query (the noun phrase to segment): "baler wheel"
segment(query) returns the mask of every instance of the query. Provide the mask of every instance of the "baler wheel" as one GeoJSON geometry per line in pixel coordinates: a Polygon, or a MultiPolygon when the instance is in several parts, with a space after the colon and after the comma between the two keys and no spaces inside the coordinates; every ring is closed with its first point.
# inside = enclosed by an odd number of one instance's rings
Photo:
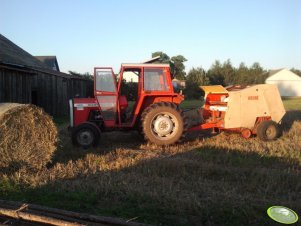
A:
{"type": "Polygon", "coordinates": [[[183,112],[180,110],[176,104],[167,102],[162,102],[153,104],[146,108],[142,114],[141,119],[142,127],[145,138],[147,140],[158,145],[168,145],[173,144],[180,141],[184,137],[188,127],[188,124],[183,112]]]}
{"type": "Polygon", "coordinates": [[[243,129],[241,132],[243,138],[247,139],[251,137],[252,133],[250,129],[243,129]]]}
{"type": "Polygon", "coordinates": [[[275,121],[269,120],[268,121],[264,121],[259,124],[257,128],[257,135],[261,140],[265,141],[269,141],[277,139],[280,136],[281,132],[281,131],[278,125],[275,121]]]}
{"type": "Polygon", "coordinates": [[[97,127],[97,126],[92,123],[82,123],[73,129],[72,134],[72,140],[73,144],[80,146],[86,149],[87,148],[88,148],[91,146],[97,146],[98,143],[100,138],[100,131],[97,127]]]}

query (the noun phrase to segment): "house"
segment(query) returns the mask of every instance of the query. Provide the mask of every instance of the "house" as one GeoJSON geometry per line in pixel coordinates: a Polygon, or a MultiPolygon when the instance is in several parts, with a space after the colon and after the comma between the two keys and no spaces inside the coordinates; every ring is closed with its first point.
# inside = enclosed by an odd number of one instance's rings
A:
{"type": "Polygon", "coordinates": [[[68,115],[69,109],[68,100],[76,96],[85,97],[93,96],[93,82],[92,80],[71,75],[57,71],[51,69],[41,61],[36,58],[0,34],[0,102],[30,103],[42,107],[45,111],[54,116],[63,116],[68,115]]]}
{"type": "Polygon", "coordinates": [[[43,62],[43,64],[47,66],[50,69],[56,71],[60,71],[58,63],[56,56],[35,56],[35,58],[42,62],[43,62]]]}
{"type": "Polygon", "coordinates": [[[269,76],[264,83],[269,84],[273,84],[277,85],[281,96],[286,97],[294,97],[301,96],[301,77],[300,77],[294,73],[287,69],[280,69],[276,70],[273,70],[269,71],[269,76]]]}

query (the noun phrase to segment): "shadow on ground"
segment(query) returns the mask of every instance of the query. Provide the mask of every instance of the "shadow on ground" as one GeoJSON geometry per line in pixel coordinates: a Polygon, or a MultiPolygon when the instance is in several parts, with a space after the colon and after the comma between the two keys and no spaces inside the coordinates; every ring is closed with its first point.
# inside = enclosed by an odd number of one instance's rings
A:
{"type": "Polygon", "coordinates": [[[284,131],[288,131],[290,130],[292,126],[295,121],[301,121],[301,110],[290,110],[292,111],[287,111],[282,120],[282,128],[284,131]]]}
{"type": "MultiPolygon", "coordinates": [[[[166,154],[151,158],[142,158],[137,160],[137,153],[144,150],[128,151],[124,156],[120,154],[111,159],[114,164],[121,164],[108,170],[100,168],[93,171],[88,171],[96,166],[105,166],[97,156],[89,163],[88,167],[74,162],[74,166],[77,170],[71,178],[68,174],[65,178],[61,178],[61,174],[69,170],[63,168],[59,172],[55,167],[47,169],[44,173],[51,176],[41,176],[39,183],[44,184],[34,188],[20,184],[16,187],[23,188],[4,192],[3,197],[7,199],[19,200],[59,208],[102,215],[122,217],[129,219],[133,218],[137,221],[159,225],[275,225],[266,214],[267,208],[273,205],[285,205],[300,213],[301,209],[300,179],[300,164],[289,164],[276,157],[264,157],[255,153],[243,153],[237,150],[227,151],[204,147],[176,153],[172,150],[167,154],[168,150],[160,150],[166,154]],[[122,166],[122,158],[134,161],[128,165],[122,166]],[[47,183],[42,182],[46,178],[47,183]]],[[[67,169],[70,164],[64,164],[67,169]]]]}

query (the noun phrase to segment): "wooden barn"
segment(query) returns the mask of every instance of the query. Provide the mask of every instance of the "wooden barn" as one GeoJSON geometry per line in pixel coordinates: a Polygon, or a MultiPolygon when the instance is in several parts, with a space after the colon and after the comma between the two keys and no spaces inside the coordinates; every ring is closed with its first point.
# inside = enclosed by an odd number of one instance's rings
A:
{"type": "Polygon", "coordinates": [[[0,34],[0,102],[32,103],[43,108],[47,112],[54,116],[63,116],[68,115],[69,109],[68,100],[76,96],[85,97],[91,97],[93,94],[93,81],[89,79],[78,76],[71,75],[50,69],[48,65],[46,65],[0,34]]]}
{"type": "Polygon", "coordinates": [[[69,113],[69,109],[68,100],[76,96],[85,97],[91,97],[93,94],[93,81],[83,78],[71,76],[68,74],[63,73],[45,69],[35,69],[31,81],[31,93],[32,103],[45,109],[45,111],[50,113],[53,115],[62,115],[61,112],[65,115],[69,113]]]}
{"type": "Polygon", "coordinates": [[[30,103],[31,101],[31,84],[32,72],[22,67],[19,67],[15,65],[9,65],[1,64],[0,62],[0,103],[3,102],[11,102],[26,103],[30,103]]]}
{"type": "Polygon", "coordinates": [[[45,65],[50,69],[54,70],[55,71],[60,71],[58,63],[56,56],[36,56],[34,57],[45,64],[43,65],[45,65]]]}

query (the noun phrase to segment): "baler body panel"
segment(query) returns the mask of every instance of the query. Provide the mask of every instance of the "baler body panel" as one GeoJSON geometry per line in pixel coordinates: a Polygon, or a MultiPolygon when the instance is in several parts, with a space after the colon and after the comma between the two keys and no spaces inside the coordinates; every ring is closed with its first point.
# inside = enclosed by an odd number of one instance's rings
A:
{"type": "Polygon", "coordinates": [[[262,117],[270,117],[274,121],[278,123],[280,122],[285,113],[285,110],[278,90],[276,86],[267,84],[259,84],[261,85],[256,85],[239,90],[235,91],[229,91],[229,98],[225,115],[224,122],[224,129],[239,128],[244,128],[253,129],[255,125],[257,118],[262,117]]]}

